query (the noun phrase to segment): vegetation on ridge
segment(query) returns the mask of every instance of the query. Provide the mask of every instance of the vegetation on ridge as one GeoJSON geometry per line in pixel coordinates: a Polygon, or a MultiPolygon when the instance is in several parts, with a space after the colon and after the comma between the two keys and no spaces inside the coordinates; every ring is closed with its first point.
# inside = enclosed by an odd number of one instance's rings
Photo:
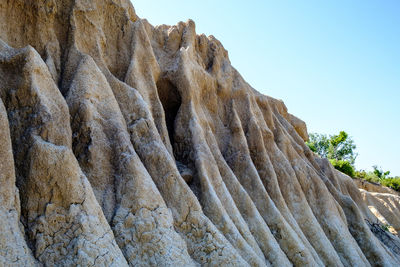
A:
{"type": "Polygon", "coordinates": [[[357,170],[354,165],[357,154],[355,152],[356,146],[352,138],[345,132],[341,131],[338,135],[332,135],[328,136],[323,134],[311,133],[309,139],[306,143],[313,152],[324,158],[327,158],[336,169],[348,175],[353,178],[358,178],[366,180],[370,182],[378,183],[384,186],[389,187],[397,191],[400,191],[400,177],[389,177],[391,171],[384,171],[377,166],[373,166],[373,171],[357,170]]]}

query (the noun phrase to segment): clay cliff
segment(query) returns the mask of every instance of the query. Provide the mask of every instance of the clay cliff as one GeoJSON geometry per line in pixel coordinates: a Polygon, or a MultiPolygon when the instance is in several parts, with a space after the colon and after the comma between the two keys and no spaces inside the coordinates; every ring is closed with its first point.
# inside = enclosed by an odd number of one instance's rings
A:
{"type": "Polygon", "coordinates": [[[398,237],[389,233],[376,231],[373,225],[378,219],[368,206],[368,198],[361,193],[351,178],[333,169],[329,162],[314,155],[303,142],[308,138],[305,123],[289,113],[282,101],[261,94],[248,85],[231,65],[226,50],[213,36],[196,35],[194,21],[181,22],[174,26],[153,26],[136,15],[129,0],[0,0],[0,218],[0,266],[313,266],[400,266],[400,243],[398,237]]]}

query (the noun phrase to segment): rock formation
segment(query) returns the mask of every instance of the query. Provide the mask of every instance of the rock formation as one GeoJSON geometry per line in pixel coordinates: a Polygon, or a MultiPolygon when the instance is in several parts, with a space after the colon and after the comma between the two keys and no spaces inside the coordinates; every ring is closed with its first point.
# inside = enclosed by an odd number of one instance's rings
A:
{"type": "MultiPolygon", "coordinates": [[[[181,22],[174,26],[152,26],[146,20],[138,18],[129,0],[48,0],[44,1],[0,0],[0,182],[0,265],[11,266],[312,266],[396,266],[400,265],[399,239],[391,234],[390,244],[367,222],[374,222],[379,218],[368,208],[369,202],[349,177],[333,169],[329,162],[314,155],[303,142],[308,138],[305,123],[288,112],[283,102],[261,94],[250,87],[230,64],[227,52],[214,36],[196,35],[194,21],[181,22]]],[[[376,209],[398,216],[399,207],[398,202],[391,211],[377,205],[376,209]]]]}
{"type": "Polygon", "coordinates": [[[355,182],[360,189],[363,200],[367,205],[371,211],[376,217],[383,226],[387,226],[392,233],[396,235],[400,234],[400,193],[390,188],[386,187],[360,179],[356,179],[355,182]]]}

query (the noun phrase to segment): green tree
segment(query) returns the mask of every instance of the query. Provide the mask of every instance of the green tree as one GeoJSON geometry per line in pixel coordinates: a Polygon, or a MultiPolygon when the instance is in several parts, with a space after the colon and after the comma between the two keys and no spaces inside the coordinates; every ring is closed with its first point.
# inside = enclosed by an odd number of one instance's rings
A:
{"type": "Polygon", "coordinates": [[[355,175],[354,163],[357,156],[355,152],[356,146],[353,141],[351,137],[344,131],[340,131],[339,134],[335,135],[328,136],[323,134],[313,133],[309,134],[309,141],[306,143],[311,150],[322,157],[329,159],[333,166],[337,169],[347,174],[352,177],[355,175]]]}
{"type": "Polygon", "coordinates": [[[326,135],[315,133],[310,133],[309,136],[309,141],[307,142],[306,143],[311,150],[317,154],[324,158],[327,158],[330,144],[328,137],[326,135]]]}
{"type": "Polygon", "coordinates": [[[353,140],[346,132],[342,131],[337,135],[332,135],[328,137],[327,135],[315,133],[311,133],[309,136],[309,140],[307,143],[308,147],[314,152],[324,158],[348,161],[353,165],[357,156],[355,152],[356,146],[353,140]]]}
{"type": "Polygon", "coordinates": [[[330,136],[329,143],[330,143],[328,151],[328,158],[331,159],[341,160],[350,162],[353,165],[357,156],[357,154],[353,151],[356,149],[356,145],[355,145],[353,140],[349,137],[347,133],[343,131],[342,131],[337,135],[330,136]]]}
{"type": "Polygon", "coordinates": [[[390,171],[388,171],[384,172],[381,168],[377,168],[379,167],[375,165],[373,167],[374,171],[373,172],[378,178],[380,180],[388,178],[388,177],[390,173],[390,171]]]}

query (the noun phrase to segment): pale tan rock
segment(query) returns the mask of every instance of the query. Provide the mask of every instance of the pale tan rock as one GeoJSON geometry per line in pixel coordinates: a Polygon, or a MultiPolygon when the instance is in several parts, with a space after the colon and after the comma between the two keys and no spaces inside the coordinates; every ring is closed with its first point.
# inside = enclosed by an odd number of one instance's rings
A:
{"type": "Polygon", "coordinates": [[[392,233],[398,235],[400,231],[400,196],[386,193],[380,193],[370,192],[360,189],[361,194],[364,202],[368,205],[368,207],[371,211],[383,225],[389,225],[392,233]]]}
{"type": "Polygon", "coordinates": [[[0,266],[33,266],[38,265],[26,243],[24,237],[23,229],[20,229],[20,207],[18,190],[15,185],[15,175],[14,166],[7,114],[2,101],[0,100],[0,185],[0,262],[0,266]]]}
{"type": "Polygon", "coordinates": [[[71,150],[71,132],[67,106],[64,99],[54,83],[47,67],[35,50],[31,47],[18,50],[2,45],[0,67],[2,75],[1,87],[8,114],[13,145],[14,158],[16,162],[17,185],[19,186],[21,199],[22,221],[25,225],[28,242],[32,245],[35,258],[45,265],[101,265],[122,266],[126,265],[125,259],[115,241],[111,230],[93,194],[92,188],[82,172],[71,150]]]}
{"type": "Polygon", "coordinates": [[[164,266],[170,265],[189,266],[194,264],[187,252],[186,244],[178,234],[174,231],[172,215],[143,165],[133,149],[122,114],[106,79],[94,62],[89,56],[82,56],[66,98],[71,112],[74,141],[74,151],[80,161],[80,166],[87,175],[96,196],[108,220],[112,224],[116,240],[130,265],[135,266],[143,265],[164,266]]]}
{"type": "Polygon", "coordinates": [[[353,179],[354,182],[358,187],[359,188],[369,192],[373,192],[380,193],[390,194],[398,196],[400,196],[400,193],[388,187],[383,186],[379,184],[366,181],[366,180],[359,179],[355,178],[357,179],[353,179]]]}
{"type": "Polygon", "coordinates": [[[380,193],[361,193],[351,178],[333,169],[329,162],[315,156],[304,143],[308,136],[305,123],[289,113],[283,102],[259,93],[248,85],[230,63],[227,52],[214,36],[196,35],[194,21],[181,22],[174,26],[161,25],[156,27],[137,17],[129,0],[73,0],[29,1],[0,1],[0,77],[0,157],[0,215],[4,223],[0,236],[0,265],[161,266],[398,266],[400,262],[399,238],[380,232],[372,223],[379,219],[396,227],[399,209],[397,197],[380,193]],[[17,246],[3,241],[12,237],[17,246]]]}

